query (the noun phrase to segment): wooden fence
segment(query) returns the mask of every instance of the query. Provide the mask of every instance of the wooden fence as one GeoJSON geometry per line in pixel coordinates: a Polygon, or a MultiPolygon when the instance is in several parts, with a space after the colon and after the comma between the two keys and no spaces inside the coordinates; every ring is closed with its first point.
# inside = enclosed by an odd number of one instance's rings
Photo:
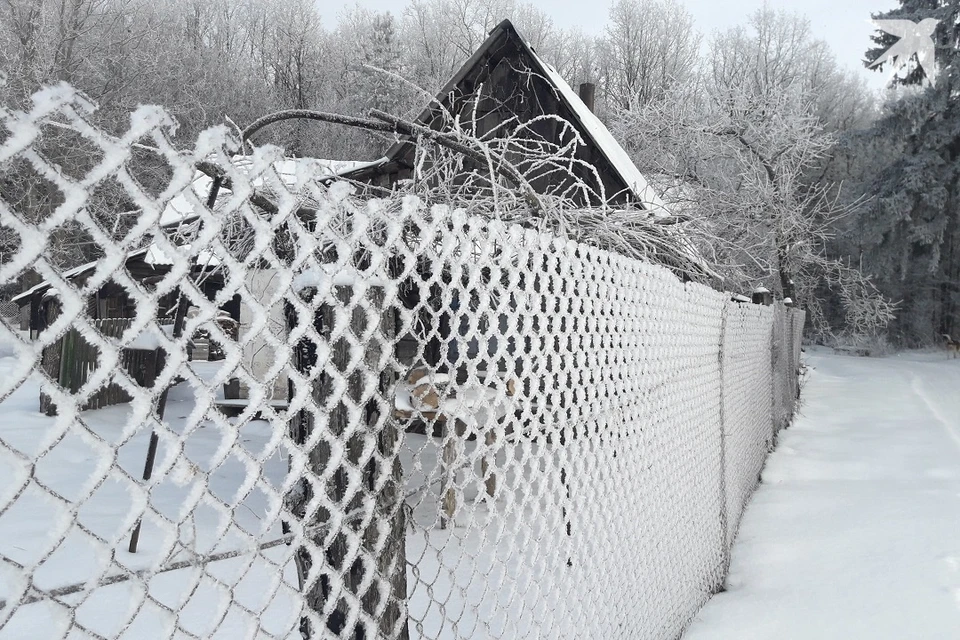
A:
{"type": "MultiPolygon", "coordinates": [[[[42,364],[44,371],[62,387],[72,393],[79,391],[99,365],[99,349],[85,340],[76,329],[70,329],[56,342],[44,349],[42,364]]],[[[140,386],[154,379],[156,371],[162,367],[162,350],[122,349],[120,357],[120,365],[140,386]]],[[[82,410],[95,409],[131,401],[130,395],[118,384],[110,382],[92,394],[82,406],[82,410]]],[[[119,338],[132,322],[130,318],[91,320],[92,325],[104,336],[119,338]]],[[[56,408],[50,397],[41,393],[40,400],[40,411],[49,415],[56,415],[56,408]]]]}

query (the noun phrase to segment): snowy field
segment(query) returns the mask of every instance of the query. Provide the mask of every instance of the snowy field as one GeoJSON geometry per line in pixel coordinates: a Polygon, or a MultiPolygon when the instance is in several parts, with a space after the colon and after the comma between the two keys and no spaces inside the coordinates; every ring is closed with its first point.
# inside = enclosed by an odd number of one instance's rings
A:
{"type": "Polygon", "coordinates": [[[761,484],[747,508],[733,552],[727,590],[708,602],[685,635],[685,640],[719,640],[940,639],[960,637],[960,359],[948,360],[945,353],[911,353],[877,359],[833,355],[830,351],[808,351],[807,362],[813,369],[803,392],[801,412],[793,426],[781,434],[780,445],[768,460],[761,484]]]}
{"type": "MultiPolygon", "coordinates": [[[[238,499],[250,472],[234,453],[217,462],[225,436],[217,425],[207,420],[184,441],[184,453],[201,473],[190,479],[171,473],[152,490],[150,502],[160,513],[176,522],[187,505],[198,504],[171,539],[150,517],[145,520],[138,554],[127,553],[128,537],[117,533],[128,528],[132,500],[122,481],[110,478],[91,491],[90,477],[99,476],[100,463],[115,450],[117,466],[140,479],[150,432],[143,429],[124,435],[130,406],[120,405],[81,413],[84,424],[107,444],[101,445],[74,426],[60,439],[55,434],[55,419],[38,413],[39,384],[36,373],[0,405],[0,441],[31,459],[49,448],[36,464],[33,481],[0,516],[0,555],[24,567],[40,565],[34,574],[36,588],[48,591],[123,571],[148,569],[165,558],[167,562],[189,559],[191,551],[207,553],[243,548],[251,533],[263,542],[281,538],[280,524],[268,517],[269,499],[259,487],[238,499]],[[105,550],[81,528],[112,542],[105,550]],[[203,486],[214,500],[195,499],[203,486]],[[221,505],[238,503],[231,518],[221,505]],[[70,509],[76,509],[79,528],[71,525],[70,509]],[[59,496],[52,499],[38,484],[59,496]]],[[[552,458],[535,442],[506,445],[497,463],[510,468],[498,477],[510,499],[490,502],[481,483],[461,474],[462,488],[456,526],[440,530],[438,451],[436,441],[408,433],[402,458],[408,499],[415,525],[408,529],[407,544],[410,629],[412,638],[510,637],[553,627],[549,609],[542,606],[545,587],[558,586],[548,573],[563,573],[568,555],[559,504],[542,498],[562,491],[549,480],[560,477],[547,461],[552,458]],[[561,538],[546,547],[552,552],[533,557],[537,547],[524,548],[523,541],[561,538]],[[531,476],[549,479],[544,483],[529,483],[531,476]]],[[[209,563],[206,576],[194,568],[180,569],[151,577],[147,602],[136,583],[123,582],[60,598],[65,604],[78,604],[76,621],[99,636],[143,639],[190,636],[176,631],[170,610],[180,610],[179,627],[196,637],[300,637],[296,629],[300,614],[296,572],[289,546],[278,545],[252,561],[250,555],[209,563]]],[[[62,608],[43,601],[22,606],[0,630],[1,640],[62,637],[72,622],[62,608]]],[[[279,490],[286,473],[286,457],[272,441],[270,424],[262,420],[231,422],[239,446],[255,456],[271,448],[258,481],[279,490]]],[[[182,382],[171,390],[165,416],[174,431],[182,432],[197,401],[189,385],[182,382]]],[[[0,564],[0,601],[9,599],[19,578],[8,560],[0,564]]],[[[10,345],[0,345],[0,380],[14,369],[15,360],[10,345]]],[[[0,506],[6,505],[23,484],[8,479],[0,482],[0,506]]],[[[22,468],[22,459],[0,446],[0,469],[22,468]]],[[[205,378],[212,378],[221,362],[190,364],[205,378]]],[[[480,465],[475,443],[468,443],[463,454],[480,465]]],[[[69,638],[89,637],[74,629],[69,638]]],[[[157,466],[166,452],[161,444],[157,466]]]]}
{"type": "MultiPolygon", "coordinates": [[[[186,550],[222,552],[239,547],[249,531],[265,541],[280,537],[279,524],[263,524],[268,499],[259,489],[240,500],[231,522],[209,500],[202,500],[172,541],[150,517],[145,520],[138,554],[127,553],[128,537],[116,533],[125,529],[133,502],[122,480],[112,476],[91,492],[90,479],[98,475],[104,451],[93,438],[81,437],[82,429],[74,427],[58,440],[54,428],[55,419],[38,412],[39,383],[35,374],[0,405],[0,436],[4,443],[31,458],[42,448],[51,448],[35,465],[35,480],[0,517],[0,554],[24,566],[41,564],[34,574],[35,587],[48,591],[99,576],[120,574],[119,569],[102,570],[111,560],[81,527],[72,527],[68,507],[77,508],[77,522],[92,533],[114,542],[113,564],[133,570],[147,569],[166,556],[173,561],[187,559],[186,550]],[[52,499],[38,484],[47,488],[63,499],[52,499]]],[[[183,608],[180,625],[202,637],[218,633],[223,637],[241,637],[250,615],[223,598],[223,586],[192,568],[161,574],[150,580],[150,594],[157,602],[144,602],[139,590],[124,582],[92,590],[77,613],[77,620],[87,628],[106,637],[144,638],[168,637],[173,619],[162,607],[183,608]]],[[[241,559],[231,559],[209,565],[208,572],[233,587],[236,600],[254,611],[262,611],[259,622],[266,631],[276,633],[298,617],[287,594],[296,588],[296,572],[291,565],[282,573],[263,560],[251,563],[241,559]],[[278,582],[278,597],[270,598],[263,585],[278,582]]],[[[142,428],[129,438],[124,436],[130,405],[119,405],[82,413],[86,426],[116,451],[116,464],[137,479],[141,476],[150,433],[142,428]]],[[[0,631],[0,638],[60,638],[71,622],[60,607],[40,602],[22,606],[0,631]]],[[[152,490],[150,502],[160,514],[179,521],[181,508],[195,500],[192,483],[170,476],[152,490]]],[[[230,455],[210,475],[209,494],[230,503],[247,474],[242,462],[230,455]]],[[[220,431],[207,423],[184,442],[184,453],[203,471],[208,471],[221,442],[220,431]]],[[[188,385],[180,384],[171,391],[166,412],[173,430],[182,430],[195,401],[188,385]]],[[[253,421],[238,427],[238,443],[254,453],[270,441],[267,422],[253,421]]],[[[279,487],[286,469],[285,459],[273,454],[262,471],[264,480],[279,487]]],[[[15,575],[6,564],[0,577],[0,599],[9,598],[15,575]]],[[[0,483],[0,503],[5,506],[20,483],[0,483]]],[[[8,351],[0,354],[0,378],[12,370],[15,360],[8,351]]],[[[0,467],[11,469],[22,464],[0,447],[0,467]]],[[[288,547],[267,550],[263,555],[283,565],[288,547]]],[[[208,375],[214,374],[216,363],[194,363],[208,375]]],[[[64,603],[77,603],[81,595],[64,596],[64,603]]],[[[87,637],[75,632],[70,637],[87,637]]]]}

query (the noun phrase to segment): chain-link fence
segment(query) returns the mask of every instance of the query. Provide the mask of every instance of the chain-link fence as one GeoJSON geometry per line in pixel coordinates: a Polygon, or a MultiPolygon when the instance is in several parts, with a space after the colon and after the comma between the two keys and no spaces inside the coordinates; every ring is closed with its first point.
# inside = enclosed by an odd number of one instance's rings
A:
{"type": "Polygon", "coordinates": [[[777,432],[794,410],[802,311],[732,302],[729,295],[682,281],[660,267],[408,197],[361,200],[342,182],[325,187],[281,161],[279,149],[258,148],[240,162],[226,154],[227,133],[208,131],[191,152],[176,151],[166,137],[167,118],[159,109],[141,108],[122,137],[111,137],[87,123],[81,99],[64,86],[36,95],[30,112],[2,111],[1,169],[29,177],[24,191],[45,193],[48,211],[38,217],[27,196],[0,201],[0,230],[19,247],[0,267],[0,285],[12,284],[32,268],[42,281],[16,299],[30,311],[30,331],[4,320],[0,337],[0,638],[74,638],[675,638],[722,582],[737,523],[777,432]],[[73,131],[96,150],[82,175],[71,175],[43,154],[41,133],[48,120],[73,131]],[[150,154],[163,165],[159,186],[150,187],[134,168],[137,153],[150,154]],[[93,206],[94,194],[106,183],[124,194],[125,214],[93,206]],[[68,231],[92,251],[86,264],[65,264],[61,251],[68,231]],[[207,207],[210,182],[194,172],[201,162],[221,167],[213,210],[207,207]],[[104,388],[117,388],[128,403],[85,409],[104,388]],[[122,331],[103,331],[110,313],[123,314],[122,331]],[[124,364],[131,350],[147,354],[136,372],[124,364]],[[81,376],[71,347],[87,345],[81,376]],[[208,344],[224,353],[220,360],[207,359],[208,344]],[[41,394],[54,411],[39,412],[41,394]]]}

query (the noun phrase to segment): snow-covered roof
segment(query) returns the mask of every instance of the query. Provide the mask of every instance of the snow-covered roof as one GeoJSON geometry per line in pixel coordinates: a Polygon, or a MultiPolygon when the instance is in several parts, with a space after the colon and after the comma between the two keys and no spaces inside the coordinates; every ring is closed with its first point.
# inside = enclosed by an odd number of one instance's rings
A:
{"type": "MultiPolygon", "coordinates": [[[[99,263],[98,261],[93,261],[73,268],[63,272],[62,277],[66,279],[72,279],[93,271],[99,263]]],[[[50,287],[49,281],[43,281],[30,289],[11,298],[11,302],[18,303],[26,302],[29,298],[36,294],[50,287]]],[[[143,256],[147,253],[147,249],[139,249],[128,254],[127,260],[143,256]]]]}
{"type": "MultiPolygon", "coordinates": [[[[147,247],[144,257],[144,263],[154,266],[172,266],[175,261],[168,257],[156,244],[152,244],[147,247]]],[[[221,260],[212,253],[208,251],[200,251],[196,257],[196,261],[199,266],[220,266],[221,260]]],[[[192,245],[189,244],[181,245],[183,249],[188,251],[192,245]]]]}
{"type": "MultiPolygon", "coordinates": [[[[386,161],[384,157],[371,162],[331,160],[310,158],[288,158],[283,160],[273,163],[274,170],[285,186],[291,189],[297,189],[312,181],[327,179],[364,168],[375,166],[386,161]]],[[[171,226],[193,219],[195,212],[194,199],[184,194],[177,194],[167,205],[161,215],[159,223],[163,226],[171,226]]],[[[196,171],[190,189],[198,202],[206,202],[213,180],[202,172],[196,171]]],[[[251,157],[238,155],[232,159],[233,165],[246,173],[252,165],[251,157]]],[[[263,186],[263,177],[258,177],[251,182],[254,187],[263,186]]],[[[226,194],[230,191],[222,188],[222,193],[226,194]]]]}
{"type": "MultiPolygon", "coordinates": [[[[385,157],[371,162],[359,161],[344,161],[309,158],[289,158],[273,163],[274,170],[285,186],[295,191],[312,181],[327,179],[360,169],[375,166],[386,161],[385,157]]],[[[160,217],[160,226],[172,227],[194,219],[196,211],[194,201],[205,202],[213,180],[198,169],[189,188],[196,199],[182,193],[169,200],[160,217]]],[[[130,252],[125,260],[142,257],[146,264],[154,266],[169,266],[174,263],[155,243],[147,247],[130,252]]],[[[10,299],[15,303],[24,303],[33,295],[49,288],[50,283],[45,281],[10,299]]],[[[75,278],[95,269],[97,262],[89,262],[62,273],[63,278],[75,278]]],[[[220,260],[209,252],[201,251],[197,257],[197,263],[202,266],[215,266],[220,264],[220,260]]],[[[232,160],[234,165],[245,173],[253,163],[251,157],[237,155],[232,160]]],[[[252,180],[252,186],[263,186],[263,177],[252,180]]],[[[229,193],[228,189],[221,189],[222,193],[229,193]]]]}
{"type": "MultiPolygon", "coordinates": [[[[436,101],[427,107],[417,118],[417,123],[426,124],[436,115],[435,102],[444,102],[447,96],[455,94],[460,83],[479,65],[489,64],[490,53],[505,34],[513,34],[532,64],[532,71],[543,77],[555,91],[558,98],[577,121],[572,123],[587,138],[586,143],[592,144],[609,163],[616,175],[644,208],[653,211],[657,215],[668,215],[661,200],[626,152],[596,115],[592,112],[556,70],[540,58],[509,20],[504,20],[490,32],[488,37],[460,69],[437,94],[436,101]]],[[[396,159],[406,150],[407,142],[401,141],[391,146],[385,155],[387,161],[396,159]]],[[[608,198],[615,194],[607,194],[608,198]]]]}
{"type": "MultiPolygon", "coordinates": [[[[125,262],[142,258],[143,263],[155,267],[168,267],[173,265],[173,262],[156,244],[152,243],[146,247],[131,251],[126,255],[125,262]]],[[[48,281],[44,281],[24,292],[19,294],[10,300],[15,303],[23,304],[36,294],[47,291],[52,284],[48,281]]],[[[69,280],[83,276],[94,271],[99,262],[93,261],[68,270],[62,273],[62,277],[69,280]]],[[[199,267],[211,267],[220,265],[220,260],[209,251],[200,251],[196,257],[196,262],[199,267]]],[[[189,250],[190,244],[183,245],[184,250],[189,250]]]]}
{"type": "Polygon", "coordinates": [[[669,215],[662,201],[623,148],[616,140],[607,128],[554,68],[541,59],[532,48],[524,41],[530,51],[531,56],[539,63],[545,76],[556,89],[560,97],[580,120],[587,135],[591,137],[595,145],[609,161],[644,208],[650,210],[656,215],[669,215]]]}

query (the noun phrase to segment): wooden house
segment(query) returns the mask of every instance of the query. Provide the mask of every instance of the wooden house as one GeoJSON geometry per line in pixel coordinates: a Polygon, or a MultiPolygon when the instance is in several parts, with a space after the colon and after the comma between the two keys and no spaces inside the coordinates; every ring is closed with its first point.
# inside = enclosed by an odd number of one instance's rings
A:
{"type": "MultiPolygon", "coordinates": [[[[93,322],[104,334],[119,337],[127,321],[136,315],[136,303],[123,286],[111,279],[89,295],[85,317],[93,322]]],[[[22,309],[27,319],[24,327],[34,339],[59,315],[60,298],[53,283],[43,281],[12,298],[11,302],[22,309]]],[[[183,236],[183,229],[198,220],[195,205],[206,201],[213,180],[198,170],[189,189],[169,200],[160,217],[159,224],[174,236],[183,236]]],[[[366,164],[354,162],[335,162],[312,159],[287,159],[273,163],[272,167],[280,181],[292,189],[318,177],[330,176],[366,164]]],[[[157,246],[151,246],[127,253],[124,265],[127,275],[150,291],[153,282],[169,273],[173,262],[157,246]]],[[[48,371],[54,379],[63,379],[65,388],[77,387],[84,375],[78,377],[65,370],[60,377],[61,359],[65,344],[80,355],[67,354],[67,359],[84,372],[94,366],[83,359],[96,358],[81,339],[71,334],[46,350],[44,358],[48,371]]],[[[220,271],[217,257],[205,251],[201,253],[190,277],[209,300],[214,300],[223,288],[225,274],[220,271]]],[[[256,376],[272,362],[272,352],[261,338],[248,336],[244,343],[244,365],[256,376]]],[[[243,331],[249,327],[252,315],[238,294],[221,307],[243,331]]],[[[271,280],[269,272],[250,268],[246,284],[257,300],[265,295],[271,280]]],[[[84,287],[98,264],[91,262],[63,272],[63,277],[77,288],[84,287]]],[[[172,323],[179,293],[173,292],[160,300],[160,323],[172,323]]],[[[226,400],[242,399],[246,391],[238,382],[225,388],[226,400]]],[[[287,391],[285,378],[276,382],[274,398],[285,401],[287,391]]],[[[233,162],[242,171],[247,171],[252,164],[249,158],[237,156],[233,162]]],[[[282,305],[272,310],[274,324],[282,326],[282,305]]],[[[123,398],[122,394],[106,394],[112,397],[123,398]]],[[[262,184],[263,180],[258,178],[254,184],[262,184]]],[[[220,191],[225,195],[230,191],[225,188],[220,191]]]]}
{"type": "MultiPolygon", "coordinates": [[[[416,124],[441,132],[455,125],[479,137],[497,129],[499,137],[509,133],[562,147],[573,139],[571,127],[582,141],[573,155],[580,163],[572,165],[575,176],[599,196],[574,202],[582,206],[606,205],[649,210],[655,216],[670,215],[662,201],[608,129],[593,112],[594,86],[586,83],[575,92],[560,75],[535,52],[509,20],[504,20],[491,31],[488,37],[415,120],[416,124]]],[[[401,296],[407,309],[420,308],[421,326],[430,327],[426,336],[401,336],[398,346],[398,359],[410,366],[421,351],[426,365],[444,370],[466,359],[484,359],[484,351],[494,351],[501,332],[496,326],[481,327],[484,338],[458,339],[456,334],[465,335],[466,327],[458,328],[448,311],[435,316],[420,304],[420,295],[428,295],[414,287],[401,296]]],[[[389,189],[401,181],[418,178],[417,141],[403,138],[390,147],[381,160],[342,174],[343,178],[389,189]]],[[[525,175],[535,191],[541,194],[560,191],[575,180],[561,172],[538,174],[534,171],[525,175]]],[[[522,170],[524,159],[515,151],[507,158],[522,170]]],[[[431,265],[423,265],[425,281],[433,270],[431,265]]],[[[480,367],[497,365],[481,362],[480,367]]]]}
{"type": "MultiPolygon", "coordinates": [[[[71,328],[55,342],[44,348],[41,365],[49,376],[66,389],[76,392],[97,368],[98,358],[97,349],[85,340],[76,328],[71,328]]],[[[125,287],[113,278],[88,293],[84,317],[104,336],[119,338],[125,333],[138,313],[136,300],[125,287]]],[[[54,283],[44,281],[13,298],[12,302],[27,312],[29,336],[33,339],[54,322],[61,312],[61,297],[54,283]]],[[[148,292],[172,269],[172,262],[162,251],[152,245],[128,253],[123,265],[126,274],[148,292]]],[[[148,384],[156,372],[158,354],[152,340],[138,338],[121,352],[121,366],[141,384],[148,384]]],[[[195,266],[190,277],[207,298],[213,300],[223,287],[223,275],[207,264],[195,266]]],[[[111,383],[92,395],[83,408],[90,409],[129,401],[129,397],[118,385],[111,383]]],[[[158,300],[158,324],[165,325],[164,331],[172,334],[175,312],[180,293],[175,290],[158,300]]],[[[97,262],[91,262],[63,272],[62,276],[76,289],[84,288],[96,270],[97,262]]],[[[240,314],[240,296],[235,296],[221,308],[235,320],[240,314]]],[[[47,396],[41,395],[40,410],[53,415],[56,410],[47,396]]]]}
{"type": "MultiPolygon", "coordinates": [[[[558,145],[567,144],[573,137],[556,118],[541,118],[541,116],[559,116],[576,130],[583,142],[574,156],[596,170],[596,174],[583,165],[573,165],[577,177],[605,196],[607,204],[635,206],[659,212],[664,210],[663,204],[624,150],[593,111],[593,84],[581,85],[579,94],[526,42],[509,20],[504,20],[490,32],[489,36],[416,119],[417,124],[439,131],[452,125],[448,113],[459,119],[459,126],[472,131],[478,137],[494,130],[517,131],[523,124],[525,137],[540,139],[558,145]]],[[[415,177],[416,149],[413,141],[406,139],[391,145],[382,160],[342,175],[347,178],[388,188],[398,181],[415,177]]],[[[560,174],[531,176],[531,186],[541,194],[556,189],[560,174]]],[[[522,167],[523,157],[509,158],[522,167]]],[[[594,206],[602,203],[594,201],[581,204],[594,206]]]]}
{"type": "MultiPolygon", "coordinates": [[[[12,298],[13,303],[29,308],[28,330],[32,339],[59,315],[60,299],[53,283],[45,281],[12,298]]],[[[136,305],[126,288],[111,279],[90,294],[85,315],[92,320],[112,319],[133,317],[136,312],[136,305]]],[[[168,273],[170,269],[169,262],[152,260],[150,249],[141,249],[128,254],[123,267],[134,280],[147,283],[168,273]]],[[[62,276],[76,288],[83,287],[96,269],[97,262],[91,262],[63,272],[62,276]]],[[[169,310],[176,301],[169,296],[161,302],[161,314],[165,308],[169,310]]]]}

